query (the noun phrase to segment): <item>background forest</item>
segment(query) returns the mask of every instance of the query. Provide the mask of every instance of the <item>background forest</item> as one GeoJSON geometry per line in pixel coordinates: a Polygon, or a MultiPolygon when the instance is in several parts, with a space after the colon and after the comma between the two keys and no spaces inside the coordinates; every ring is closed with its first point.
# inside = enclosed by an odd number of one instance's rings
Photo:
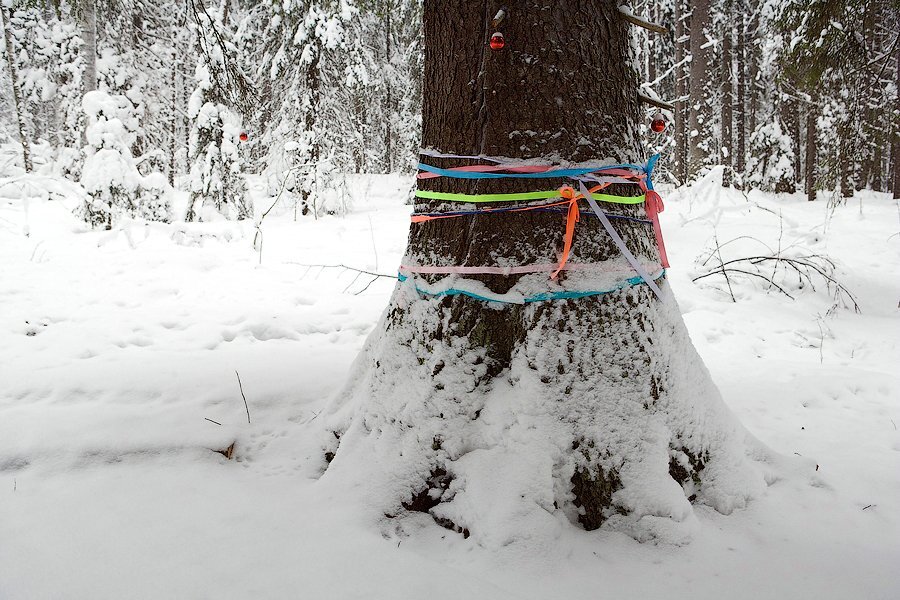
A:
{"type": "MultiPolygon", "coordinates": [[[[412,172],[419,142],[422,58],[421,3],[415,0],[288,0],[284,2],[220,2],[150,0],[5,2],[3,14],[5,50],[0,86],[9,100],[0,105],[0,139],[22,143],[21,166],[66,175],[88,191],[81,215],[91,224],[109,226],[121,215],[159,220],[212,218],[211,209],[232,219],[253,215],[242,173],[263,174],[269,194],[301,215],[347,212],[346,173],[412,172]],[[184,214],[172,212],[171,187],[191,192],[184,214]]],[[[805,191],[812,201],[821,190],[837,201],[863,188],[900,193],[898,78],[898,12],[895,0],[668,0],[636,3],[630,9],[668,27],[667,36],[632,28],[648,117],[663,116],[669,124],[661,134],[645,128],[648,151],[663,153],[662,171],[674,184],[690,182],[717,165],[724,165],[723,184],[779,192],[805,191]]]]}

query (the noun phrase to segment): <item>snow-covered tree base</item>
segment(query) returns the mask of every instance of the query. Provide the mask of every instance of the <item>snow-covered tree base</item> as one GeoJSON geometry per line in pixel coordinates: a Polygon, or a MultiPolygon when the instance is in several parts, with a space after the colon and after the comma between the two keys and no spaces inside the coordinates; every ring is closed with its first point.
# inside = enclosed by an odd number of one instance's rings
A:
{"type": "Polygon", "coordinates": [[[649,288],[638,286],[600,297],[519,305],[486,304],[466,297],[421,297],[410,280],[398,285],[391,304],[354,366],[349,384],[320,417],[327,428],[323,452],[328,466],[321,482],[363,499],[388,524],[417,511],[428,511],[437,522],[491,547],[554,536],[568,522],[626,532],[637,539],[685,543],[696,524],[691,503],[705,504],[726,515],[761,494],[772,479],[771,454],[741,426],[726,407],[689,338],[675,301],[664,283],[665,303],[651,298],[649,288]],[[497,340],[491,324],[514,322],[513,339],[497,340]]]}

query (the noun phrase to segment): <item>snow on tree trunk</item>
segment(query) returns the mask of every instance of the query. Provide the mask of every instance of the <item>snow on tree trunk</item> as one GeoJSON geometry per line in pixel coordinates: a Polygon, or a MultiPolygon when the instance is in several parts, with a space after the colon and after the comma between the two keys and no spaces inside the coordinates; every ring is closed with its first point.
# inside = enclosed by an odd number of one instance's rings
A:
{"type": "MultiPolygon", "coordinates": [[[[891,140],[891,156],[893,185],[891,189],[894,200],[900,199],[900,126],[899,119],[894,118],[893,123],[894,134],[891,140]]],[[[900,45],[898,45],[894,51],[894,76],[896,79],[896,90],[894,93],[894,108],[895,114],[900,114],[900,45]]]]}
{"type": "Polygon", "coordinates": [[[82,48],[84,68],[83,85],[83,90],[85,94],[97,89],[97,74],[96,69],[97,47],[97,32],[95,0],[82,0],[79,5],[81,32],[83,44],[82,48]]]}
{"type": "MultiPolygon", "coordinates": [[[[735,170],[738,177],[737,186],[743,188],[746,154],[746,126],[745,121],[746,109],[745,92],[747,85],[747,77],[746,58],[747,54],[746,43],[747,36],[745,18],[741,9],[738,14],[734,15],[736,21],[737,35],[737,46],[735,50],[737,74],[736,79],[736,98],[734,118],[734,122],[736,129],[736,146],[734,160],[735,170]]],[[[738,8],[743,9],[742,2],[738,8]]]]}
{"type": "Polygon", "coordinates": [[[710,0],[697,0],[691,3],[690,42],[691,61],[690,66],[690,106],[688,127],[690,176],[696,178],[707,165],[713,150],[712,129],[712,115],[710,81],[710,64],[711,44],[709,36],[710,18],[710,0]]]}
{"type": "Polygon", "coordinates": [[[816,130],[816,104],[812,100],[806,108],[806,142],[805,165],[805,190],[808,201],[814,201],[816,197],[817,182],[816,181],[816,158],[817,154],[816,145],[817,141],[816,130]]]}
{"type": "Polygon", "coordinates": [[[686,17],[685,10],[685,0],[675,0],[675,64],[674,68],[676,107],[674,114],[674,142],[676,146],[674,153],[675,163],[674,168],[677,179],[682,184],[686,182],[688,177],[688,144],[686,132],[686,120],[690,107],[688,92],[684,62],[686,53],[685,24],[686,17]]]}
{"type": "Polygon", "coordinates": [[[25,109],[16,68],[16,55],[10,23],[11,19],[11,13],[4,3],[0,8],[0,20],[2,20],[3,35],[5,43],[6,59],[9,75],[19,140],[22,148],[23,165],[26,172],[31,172],[33,168],[30,153],[30,149],[26,131],[26,118],[24,113],[25,109]]]}
{"type": "MultiPolygon", "coordinates": [[[[356,362],[346,388],[318,418],[325,428],[323,483],[361,498],[385,525],[421,510],[438,522],[492,547],[518,540],[551,538],[569,522],[624,531],[639,539],[685,540],[696,521],[690,503],[704,503],[726,514],[763,492],[766,480],[750,455],[759,458],[767,454],[728,411],[691,343],[668,285],[662,280],[664,301],[657,300],[645,284],[596,297],[517,304],[486,302],[463,295],[431,296],[417,290],[455,288],[517,297],[547,291],[602,289],[633,275],[597,219],[582,217],[576,228],[572,261],[600,264],[604,272],[565,272],[554,282],[546,274],[515,276],[413,276],[397,286],[384,316],[356,362]]],[[[532,158],[567,163],[591,161],[640,162],[638,80],[628,57],[626,24],[617,16],[615,1],[572,0],[550,4],[529,0],[513,5],[501,27],[508,41],[504,51],[489,50],[490,21],[500,4],[425,0],[424,146],[445,153],[532,158]]],[[[404,264],[481,266],[556,262],[566,219],[557,213],[533,211],[436,220],[412,225],[404,264]]],[[[505,193],[559,187],[560,180],[471,180],[440,178],[420,181],[420,189],[462,193],[505,193]]],[[[652,270],[660,261],[650,227],[618,219],[616,227],[633,253],[652,270]]],[[[643,205],[604,204],[606,211],[643,218],[643,205]]],[[[419,201],[416,211],[467,210],[459,204],[419,201]]],[[[422,158],[444,167],[472,163],[466,159],[422,158]]],[[[606,189],[616,195],[634,195],[635,187],[622,184],[606,189]]]]}
{"type": "Polygon", "coordinates": [[[734,151],[732,126],[733,122],[733,97],[732,93],[733,87],[732,82],[733,74],[732,23],[733,9],[731,0],[725,0],[724,7],[725,18],[722,27],[722,59],[720,76],[721,88],[721,111],[720,115],[721,123],[721,151],[719,159],[721,164],[725,166],[722,182],[723,186],[729,187],[732,182],[732,171],[734,151]]]}

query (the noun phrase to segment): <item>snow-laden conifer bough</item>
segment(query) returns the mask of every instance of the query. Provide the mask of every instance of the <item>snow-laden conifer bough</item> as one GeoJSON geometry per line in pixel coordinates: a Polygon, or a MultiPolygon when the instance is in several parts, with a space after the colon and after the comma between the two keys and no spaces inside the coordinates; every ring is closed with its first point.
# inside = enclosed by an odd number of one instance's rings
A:
{"type": "Polygon", "coordinates": [[[692,345],[664,274],[665,254],[654,214],[662,207],[639,160],[637,80],[628,59],[627,26],[613,1],[521,2],[493,23],[480,3],[429,0],[425,5],[424,148],[408,248],[391,302],[354,365],[347,385],[315,421],[323,436],[321,483],[340,494],[357,498],[384,528],[402,531],[415,513],[428,512],[436,522],[490,547],[529,540],[537,544],[576,524],[625,532],[640,540],[687,541],[697,523],[691,504],[705,504],[727,514],[759,496],[776,477],[775,457],[739,424],[724,403],[692,345]],[[489,44],[499,31],[505,44],[489,44]]]}

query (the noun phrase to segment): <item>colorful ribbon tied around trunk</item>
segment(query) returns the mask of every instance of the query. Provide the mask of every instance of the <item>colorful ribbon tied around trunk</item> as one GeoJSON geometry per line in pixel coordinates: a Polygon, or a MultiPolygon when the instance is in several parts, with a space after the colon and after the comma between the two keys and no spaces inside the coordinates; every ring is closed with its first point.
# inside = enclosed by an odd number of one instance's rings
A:
{"type": "MultiPolygon", "coordinates": [[[[639,282],[647,284],[660,299],[661,291],[656,282],[659,276],[651,276],[628,249],[622,239],[611,225],[610,220],[628,220],[652,225],[662,267],[669,268],[668,261],[659,221],[659,213],[665,209],[662,200],[654,190],[650,177],[659,155],[655,155],[643,166],[630,164],[566,167],[543,164],[515,164],[500,158],[451,155],[422,150],[421,155],[430,157],[478,160],[487,163],[448,168],[440,168],[423,163],[419,164],[418,180],[426,180],[444,177],[469,180],[486,179],[568,179],[577,183],[577,191],[572,185],[564,184],[557,189],[515,193],[481,194],[464,194],[418,190],[414,196],[422,199],[482,205],[505,202],[539,202],[515,206],[490,207],[454,212],[413,213],[412,223],[422,223],[434,220],[486,214],[528,211],[550,211],[565,212],[566,220],[563,247],[557,265],[529,265],[514,267],[418,267],[403,264],[403,269],[410,272],[452,274],[517,274],[549,271],[550,279],[556,279],[561,271],[566,270],[570,255],[576,226],[582,214],[580,201],[585,200],[591,209],[586,213],[597,217],[623,255],[639,276],[639,282]],[[621,215],[609,214],[599,208],[598,202],[630,205],[643,204],[647,218],[643,219],[621,215]],[[638,185],[643,194],[639,196],[622,196],[600,193],[608,186],[621,183],[638,185]]],[[[589,265],[572,266],[580,269],[589,265]]]]}

